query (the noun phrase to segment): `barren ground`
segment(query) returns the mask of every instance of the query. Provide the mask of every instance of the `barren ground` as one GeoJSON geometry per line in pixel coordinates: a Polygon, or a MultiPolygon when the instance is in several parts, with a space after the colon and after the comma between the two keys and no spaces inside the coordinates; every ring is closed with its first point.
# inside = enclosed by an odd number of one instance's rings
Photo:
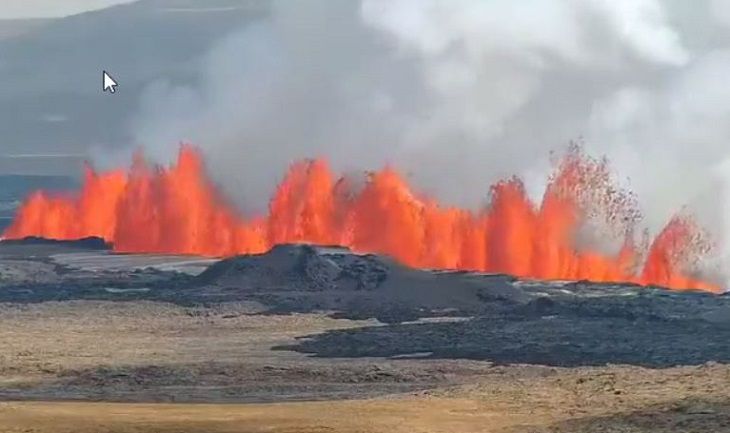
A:
{"type": "MultiPolygon", "coordinates": [[[[331,312],[263,312],[261,304],[248,300],[217,302],[170,302],[149,296],[142,286],[116,287],[114,279],[148,279],[154,292],[160,274],[152,273],[110,274],[90,255],[64,256],[62,268],[47,257],[3,257],[0,249],[0,291],[5,290],[0,305],[0,432],[527,432],[730,432],[730,367],[724,361],[727,318],[710,297],[691,302],[703,307],[701,320],[688,312],[688,326],[663,317],[645,321],[633,314],[586,323],[585,313],[568,313],[550,303],[547,317],[513,317],[497,320],[485,312],[478,327],[460,317],[422,318],[415,323],[384,323],[372,318],[361,320],[333,318],[331,312]],[[535,332],[536,326],[522,327],[523,321],[549,327],[573,319],[577,338],[559,337],[543,346],[519,332],[535,332]],[[474,351],[482,334],[485,345],[522,343],[513,352],[550,362],[502,362],[510,352],[474,351]],[[621,352],[634,340],[627,329],[635,329],[635,335],[651,334],[651,327],[656,327],[657,346],[646,345],[643,358],[621,352]],[[65,296],[48,300],[49,284],[58,284],[65,296]],[[595,340],[609,341],[613,351],[590,340],[587,330],[595,330],[595,340]],[[674,332],[682,343],[674,347],[664,344],[674,332]],[[597,359],[628,360],[620,365],[591,361],[597,359]],[[98,289],[79,282],[90,278],[100,281],[98,289]],[[496,327],[501,341],[486,331],[489,323],[496,327]],[[67,281],[84,295],[78,296],[64,285],[67,281]],[[713,329],[715,335],[702,335],[704,329],[713,329]],[[413,353],[419,348],[430,349],[429,353],[413,353]],[[695,334],[681,334],[682,326],[695,334]]],[[[150,261],[169,268],[169,261],[189,266],[188,259],[141,258],[130,257],[104,258],[120,264],[150,261]]],[[[609,314],[591,310],[591,317],[609,314]]]]}

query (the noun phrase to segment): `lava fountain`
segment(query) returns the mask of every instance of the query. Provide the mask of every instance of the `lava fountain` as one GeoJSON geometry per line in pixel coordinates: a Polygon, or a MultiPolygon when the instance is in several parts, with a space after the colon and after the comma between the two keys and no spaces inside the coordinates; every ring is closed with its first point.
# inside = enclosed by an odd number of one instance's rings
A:
{"type": "Polygon", "coordinates": [[[35,236],[57,239],[76,239],[95,235],[112,242],[116,251],[129,252],[182,253],[215,256],[264,252],[277,243],[302,242],[345,245],[356,251],[387,254],[412,267],[510,273],[521,277],[568,280],[621,281],[683,289],[721,290],[717,285],[692,277],[688,270],[709,252],[711,246],[690,217],[676,216],[651,240],[639,228],[640,218],[633,195],[613,185],[606,161],[589,158],[575,145],[556,164],[540,203],[530,201],[519,178],[509,178],[490,186],[488,204],[478,211],[446,206],[418,193],[392,167],[369,173],[363,187],[354,188],[346,177],[337,177],[323,160],[310,160],[293,163],[270,201],[268,215],[244,219],[207,178],[200,153],[192,146],[181,146],[177,161],[169,167],[151,166],[138,154],[128,170],[116,170],[99,173],[87,166],[80,192],[53,195],[39,190],[27,198],[3,236],[8,239],[35,236]],[[619,241],[620,247],[611,253],[580,242],[580,230],[589,222],[598,222],[606,237],[619,241]]]}

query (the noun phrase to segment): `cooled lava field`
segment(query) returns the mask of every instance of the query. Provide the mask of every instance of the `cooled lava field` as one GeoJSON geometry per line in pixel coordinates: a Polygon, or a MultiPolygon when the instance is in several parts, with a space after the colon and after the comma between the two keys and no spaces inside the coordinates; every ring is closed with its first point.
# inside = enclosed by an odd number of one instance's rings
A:
{"type": "Polygon", "coordinates": [[[553,418],[536,422],[534,431],[577,431],[575,426],[616,425],[616,430],[649,417],[669,416],[664,429],[635,431],[683,431],[675,423],[688,422],[691,429],[710,421],[712,428],[730,419],[727,406],[730,352],[730,296],[694,291],[679,291],[625,284],[522,280],[506,275],[408,268],[385,256],[355,253],[338,246],[280,245],[265,254],[238,256],[220,260],[191,256],[112,253],[101,238],[67,242],[33,239],[0,242],[0,398],[16,410],[36,410],[16,402],[57,400],[153,403],[254,403],[325,400],[412,398],[438,401],[465,398],[516,402],[514,392],[520,391],[518,414],[534,403],[553,418]],[[547,408],[541,396],[551,392],[573,394],[566,405],[547,408]],[[711,413],[689,422],[698,406],[711,413]],[[640,405],[647,413],[625,413],[640,405]]]}

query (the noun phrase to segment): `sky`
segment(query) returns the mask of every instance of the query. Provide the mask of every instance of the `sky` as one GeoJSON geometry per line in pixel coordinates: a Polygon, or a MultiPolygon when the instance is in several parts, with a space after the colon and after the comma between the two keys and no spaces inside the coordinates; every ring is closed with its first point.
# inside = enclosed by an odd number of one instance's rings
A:
{"type": "Polygon", "coordinates": [[[42,18],[61,17],[80,13],[92,10],[105,8],[117,4],[130,2],[134,0],[3,0],[0,4],[0,19],[35,18],[42,18]]]}

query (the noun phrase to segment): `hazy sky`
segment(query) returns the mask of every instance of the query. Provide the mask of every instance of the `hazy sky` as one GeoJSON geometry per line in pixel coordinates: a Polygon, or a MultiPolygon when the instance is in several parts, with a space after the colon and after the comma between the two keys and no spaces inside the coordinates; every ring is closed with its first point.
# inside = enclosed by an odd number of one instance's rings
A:
{"type": "Polygon", "coordinates": [[[25,18],[50,17],[60,17],[79,13],[94,9],[98,9],[121,3],[127,3],[134,0],[3,0],[0,4],[0,19],[25,18]]]}

